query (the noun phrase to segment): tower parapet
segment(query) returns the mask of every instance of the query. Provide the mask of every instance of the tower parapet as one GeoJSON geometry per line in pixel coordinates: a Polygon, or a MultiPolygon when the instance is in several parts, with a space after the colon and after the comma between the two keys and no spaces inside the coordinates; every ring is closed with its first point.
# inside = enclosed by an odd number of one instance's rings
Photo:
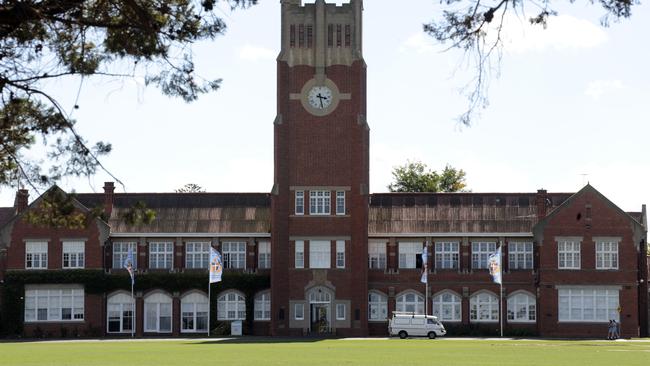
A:
{"type": "Polygon", "coordinates": [[[301,4],[301,0],[282,0],[282,35],[281,50],[278,60],[287,62],[290,67],[297,65],[306,65],[321,68],[336,65],[351,65],[354,61],[362,59],[362,16],[363,4],[362,0],[350,0],[350,2],[339,5],[335,4],[328,4],[323,0],[318,0],[314,3],[301,4]]]}

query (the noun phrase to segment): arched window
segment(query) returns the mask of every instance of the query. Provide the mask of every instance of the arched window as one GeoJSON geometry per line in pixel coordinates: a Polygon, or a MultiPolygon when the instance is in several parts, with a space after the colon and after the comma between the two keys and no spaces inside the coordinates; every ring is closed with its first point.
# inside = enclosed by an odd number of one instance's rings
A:
{"type": "Polygon", "coordinates": [[[268,321],[271,317],[270,304],[270,291],[259,292],[255,297],[254,302],[254,320],[264,320],[268,321]]]}
{"type": "Polygon", "coordinates": [[[108,297],[107,302],[107,331],[110,333],[130,333],[133,329],[133,317],[134,311],[133,300],[130,295],[123,293],[117,293],[108,297]]]}
{"type": "Polygon", "coordinates": [[[368,320],[375,321],[385,321],[387,318],[387,296],[384,295],[378,292],[371,291],[368,295],[368,320]]]}
{"type": "Polygon", "coordinates": [[[208,297],[202,293],[196,292],[192,292],[187,294],[181,298],[181,332],[207,332],[208,328],[208,297]]]}
{"type": "Polygon", "coordinates": [[[233,291],[228,291],[219,295],[217,299],[217,320],[245,320],[246,316],[246,312],[245,297],[240,293],[233,291]]]}
{"type": "Polygon", "coordinates": [[[144,331],[148,332],[167,333],[172,331],[172,298],[165,293],[160,292],[156,292],[146,296],[144,299],[144,331]]]}
{"type": "Polygon", "coordinates": [[[499,302],[497,296],[487,292],[481,292],[470,297],[470,321],[477,322],[488,322],[499,321],[499,302]]]}
{"type": "Polygon", "coordinates": [[[310,303],[327,303],[331,302],[331,296],[330,291],[326,289],[321,287],[317,287],[317,288],[312,289],[309,294],[309,299],[310,303]]]}
{"type": "Polygon", "coordinates": [[[449,291],[445,291],[433,297],[433,303],[432,314],[436,316],[443,321],[461,321],[461,297],[449,291]]]}
{"type": "Polygon", "coordinates": [[[509,322],[536,322],[536,301],[535,297],[528,293],[522,292],[518,292],[509,296],[507,300],[507,318],[509,322]]]}
{"type": "Polygon", "coordinates": [[[397,297],[396,303],[396,307],[397,311],[404,312],[412,312],[416,314],[424,314],[424,298],[419,294],[415,292],[411,291],[403,294],[397,297]]]}

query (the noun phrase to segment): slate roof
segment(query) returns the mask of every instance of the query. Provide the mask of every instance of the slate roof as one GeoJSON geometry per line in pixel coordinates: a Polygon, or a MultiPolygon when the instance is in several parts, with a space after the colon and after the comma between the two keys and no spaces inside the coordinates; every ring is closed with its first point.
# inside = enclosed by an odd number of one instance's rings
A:
{"type": "MultiPolygon", "coordinates": [[[[369,215],[369,235],[408,234],[428,234],[461,233],[473,234],[486,233],[531,233],[537,219],[536,193],[381,193],[371,195],[369,215]]],[[[550,212],[573,194],[570,193],[548,193],[547,212],[550,212]]]]}
{"type": "Polygon", "coordinates": [[[4,224],[8,222],[14,215],[16,211],[14,207],[0,207],[0,227],[4,226],[4,224]]]}
{"type": "MultiPolygon", "coordinates": [[[[378,193],[370,195],[369,220],[369,236],[406,235],[423,235],[466,234],[515,233],[530,234],[537,221],[536,193],[378,193]]],[[[269,234],[271,227],[271,195],[266,193],[115,193],[114,206],[109,222],[112,234],[136,234],[140,233],[171,234],[194,233],[217,234],[221,233],[242,234],[269,234]],[[148,208],[155,210],[157,215],[153,223],[148,225],[128,225],[120,218],[138,201],[144,202],[148,208]]],[[[104,193],[76,194],[76,199],[87,208],[102,206],[104,202],[104,193]]],[[[574,193],[548,193],[547,210],[548,215],[574,193]]],[[[0,208],[0,227],[14,215],[14,207],[0,208]]],[[[641,212],[629,212],[630,217],[641,222],[641,212]]]]}
{"type": "MultiPolygon", "coordinates": [[[[125,194],[115,193],[114,198],[114,206],[109,222],[112,234],[121,233],[249,233],[265,234],[270,232],[270,195],[263,193],[129,193],[125,194]],[[138,201],[144,202],[147,207],[156,211],[156,219],[150,225],[128,225],[121,218],[124,213],[138,201]]],[[[87,207],[95,207],[103,204],[104,194],[77,194],[76,198],[87,207]]]]}

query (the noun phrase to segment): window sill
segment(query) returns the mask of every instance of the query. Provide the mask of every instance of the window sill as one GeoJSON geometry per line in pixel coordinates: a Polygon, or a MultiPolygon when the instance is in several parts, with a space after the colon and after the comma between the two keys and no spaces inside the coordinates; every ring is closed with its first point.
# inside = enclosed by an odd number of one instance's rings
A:
{"type": "Polygon", "coordinates": [[[74,323],[76,324],[85,322],[85,320],[84,319],[80,319],[78,320],[25,320],[24,323],[27,324],[31,324],[46,323],[50,324],[65,323],[63,324],[70,323],[74,323]]]}

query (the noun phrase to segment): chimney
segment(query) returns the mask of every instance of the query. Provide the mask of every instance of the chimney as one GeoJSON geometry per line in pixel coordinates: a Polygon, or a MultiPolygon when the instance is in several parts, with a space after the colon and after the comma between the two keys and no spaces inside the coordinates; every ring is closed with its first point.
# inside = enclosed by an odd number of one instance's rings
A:
{"type": "Polygon", "coordinates": [[[109,218],[112,212],[115,187],[113,182],[105,182],[103,187],[104,191],[104,211],[108,219],[109,218]]]}
{"type": "Polygon", "coordinates": [[[539,189],[536,195],[537,217],[539,220],[543,219],[546,215],[548,206],[550,206],[550,201],[548,197],[547,191],[544,189],[539,189]]]}
{"type": "Polygon", "coordinates": [[[28,207],[28,201],[29,195],[28,190],[24,189],[19,189],[16,194],[14,203],[14,207],[16,211],[17,214],[22,212],[23,211],[28,207]]]}

